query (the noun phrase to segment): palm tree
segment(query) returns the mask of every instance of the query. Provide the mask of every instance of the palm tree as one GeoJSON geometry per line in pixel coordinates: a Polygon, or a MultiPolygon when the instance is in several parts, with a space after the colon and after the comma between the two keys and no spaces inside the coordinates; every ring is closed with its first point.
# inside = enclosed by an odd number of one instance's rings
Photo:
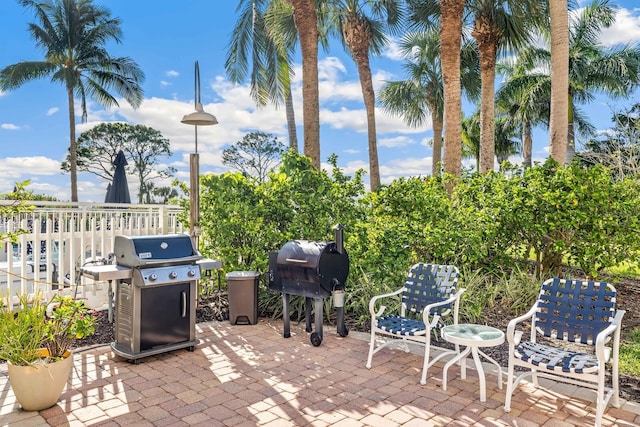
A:
{"type": "Polygon", "coordinates": [[[318,70],[318,45],[320,33],[318,29],[318,14],[316,8],[316,0],[285,0],[292,5],[294,22],[298,32],[302,57],[302,76],[303,86],[302,90],[303,100],[303,118],[304,134],[303,138],[304,154],[310,158],[313,167],[320,170],[320,154],[319,93],[318,70]]]}
{"type": "Polygon", "coordinates": [[[293,23],[290,4],[282,1],[260,0],[240,0],[236,11],[240,13],[232,33],[226,57],[225,68],[230,80],[239,83],[245,80],[251,63],[250,77],[251,95],[258,105],[263,106],[270,102],[277,107],[284,101],[286,108],[286,113],[290,148],[298,152],[297,136],[291,89],[291,77],[293,73],[292,57],[297,39],[297,34],[293,23]]]}
{"type": "MultiPolygon", "coordinates": [[[[617,97],[627,96],[640,85],[640,45],[627,45],[606,50],[598,40],[601,30],[612,23],[615,18],[615,12],[608,4],[608,0],[598,0],[585,7],[580,14],[573,19],[570,30],[569,55],[569,85],[565,95],[568,105],[568,123],[566,140],[570,141],[562,152],[556,152],[558,141],[551,140],[551,157],[558,161],[570,162],[574,156],[574,144],[576,129],[580,134],[589,135],[593,132],[593,126],[588,123],[578,104],[590,102],[595,98],[594,92],[600,92],[607,95],[617,97]]],[[[553,120],[558,120],[554,111],[553,85],[556,78],[555,73],[551,79],[553,56],[548,49],[533,46],[521,51],[520,55],[529,88],[536,88],[535,95],[528,103],[535,110],[544,111],[545,104],[550,106],[549,127],[553,126],[553,120]],[[539,99],[544,95],[545,99],[539,99]]]]}
{"type": "MultiPolygon", "coordinates": [[[[440,43],[439,30],[435,27],[422,32],[413,32],[404,36],[400,44],[401,50],[406,58],[403,67],[408,80],[387,82],[380,91],[380,103],[387,112],[402,117],[409,126],[416,127],[423,126],[428,116],[431,115],[433,134],[432,176],[440,176],[442,164],[442,139],[444,102],[443,95],[444,91],[440,60],[440,43]]],[[[467,41],[462,45],[461,60],[462,67],[461,76],[462,86],[468,98],[474,100],[478,98],[480,85],[479,80],[477,50],[474,43],[467,41]]]]}
{"type": "Polygon", "coordinates": [[[513,52],[529,40],[530,34],[530,23],[535,22],[534,16],[536,12],[534,4],[540,3],[521,0],[474,0],[469,3],[469,8],[474,17],[472,35],[477,41],[479,52],[482,87],[482,97],[480,107],[480,136],[481,140],[479,173],[485,173],[494,169],[495,145],[495,109],[495,86],[496,64],[497,57],[500,52],[513,52]]]}
{"type": "Polygon", "coordinates": [[[444,84],[444,125],[445,129],[444,148],[444,172],[457,177],[461,177],[461,139],[462,127],[461,78],[461,60],[460,56],[462,35],[463,16],[465,0],[439,0],[440,14],[441,62],[444,84]]]}
{"type": "Polygon", "coordinates": [[[370,182],[371,191],[376,191],[380,184],[380,177],[377,145],[375,111],[375,95],[372,79],[369,54],[379,55],[388,42],[387,37],[383,31],[387,27],[392,33],[396,30],[401,21],[400,1],[396,0],[338,0],[331,5],[337,21],[333,27],[338,30],[342,41],[357,65],[365,106],[367,118],[370,182]]]}
{"type": "Polygon", "coordinates": [[[541,124],[548,125],[549,115],[549,89],[547,75],[538,70],[532,71],[527,57],[528,49],[520,52],[515,63],[504,62],[498,66],[499,72],[507,76],[508,80],[501,86],[496,95],[497,107],[500,114],[504,114],[509,125],[519,128],[522,143],[523,165],[526,169],[532,166],[532,128],[541,124]]]}
{"type": "Polygon", "coordinates": [[[573,21],[570,27],[569,64],[568,128],[566,162],[571,162],[575,154],[575,133],[574,128],[576,121],[574,116],[578,111],[574,104],[575,102],[584,103],[594,100],[593,92],[599,91],[613,97],[625,97],[631,94],[640,84],[640,44],[626,45],[617,48],[605,49],[599,40],[600,32],[615,22],[616,12],[608,0],[596,0],[583,9],[581,14],[573,21]]]}
{"type": "Polygon", "coordinates": [[[475,160],[475,167],[476,171],[479,171],[480,163],[480,155],[481,141],[480,132],[481,134],[480,125],[480,115],[478,111],[471,116],[462,118],[462,157],[467,159],[472,158],[475,160]]]}
{"type": "Polygon", "coordinates": [[[568,0],[555,0],[549,2],[551,57],[551,75],[554,76],[551,83],[550,124],[550,153],[552,158],[561,164],[565,164],[568,145],[569,101],[567,95],[569,91],[569,37],[568,0]]]}
{"type": "Polygon", "coordinates": [[[93,4],[93,0],[20,0],[21,5],[34,10],[40,25],[31,22],[29,30],[37,45],[45,50],[45,59],[41,61],[25,61],[7,66],[0,71],[0,90],[6,91],[16,89],[31,80],[50,77],[52,81],[62,83],[66,88],[69,112],[70,134],[69,154],[72,202],[78,202],[77,173],[77,162],[74,94],[79,97],[82,113],[81,118],[83,122],[87,119],[86,99],[88,95],[106,108],[118,106],[117,99],[108,92],[112,89],[136,109],[141,104],[144,94],[140,85],[144,78],[144,74],[135,62],[127,57],[110,57],[104,46],[110,41],[121,42],[120,19],[112,18],[109,10],[93,4]]]}
{"type": "Polygon", "coordinates": [[[411,33],[404,36],[401,45],[406,59],[403,65],[404,73],[408,79],[400,81],[391,81],[384,84],[380,91],[379,101],[384,110],[394,115],[402,117],[406,124],[413,127],[423,127],[430,113],[432,124],[433,134],[432,176],[440,176],[443,126],[443,110],[444,106],[442,76],[439,58],[439,33],[435,31],[421,33],[411,33]]]}
{"type": "MultiPolygon", "coordinates": [[[[515,127],[506,115],[498,115],[495,119],[494,131],[495,151],[499,166],[505,161],[507,161],[509,156],[520,153],[521,145],[519,140],[513,138],[517,137],[515,127]]],[[[462,124],[462,154],[463,158],[474,158],[476,163],[476,171],[479,171],[481,152],[481,138],[480,111],[476,111],[471,117],[463,117],[462,124]]]]}
{"type": "Polygon", "coordinates": [[[520,154],[522,148],[520,142],[516,137],[517,137],[516,127],[506,114],[496,116],[494,130],[495,128],[495,152],[500,169],[502,169],[502,163],[508,160],[509,156],[520,154]]]}

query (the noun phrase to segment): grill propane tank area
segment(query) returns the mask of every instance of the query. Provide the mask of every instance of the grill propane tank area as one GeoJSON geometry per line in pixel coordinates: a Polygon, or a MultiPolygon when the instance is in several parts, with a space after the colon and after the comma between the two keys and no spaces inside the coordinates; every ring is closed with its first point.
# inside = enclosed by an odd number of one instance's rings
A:
{"type": "Polygon", "coordinates": [[[349,272],[349,257],[343,245],[343,234],[345,228],[339,224],[335,228],[335,241],[321,242],[302,240],[289,241],[281,247],[279,251],[269,253],[269,288],[274,291],[282,292],[283,302],[284,338],[290,338],[289,298],[291,294],[305,297],[306,332],[311,332],[310,341],[315,346],[319,346],[323,339],[323,313],[324,299],[332,296],[337,316],[337,333],[343,337],[348,335],[348,329],[344,323],[344,307],[345,285],[349,272]],[[314,301],[315,331],[312,332],[311,315],[312,300],[314,301]]]}
{"type": "Polygon", "coordinates": [[[95,280],[117,280],[115,294],[115,341],[111,346],[116,354],[137,363],[144,357],[183,348],[193,351],[198,342],[195,336],[195,329],[198,281],[201,277],[201,270],[213,270],[221,267],[221,261],[204,259],[195,248],[190,237],[184,234],[141,236],[116,236],[114,242],[114,257],[116,265],[111,265],[83,268],[82,274],[95,280]]]}

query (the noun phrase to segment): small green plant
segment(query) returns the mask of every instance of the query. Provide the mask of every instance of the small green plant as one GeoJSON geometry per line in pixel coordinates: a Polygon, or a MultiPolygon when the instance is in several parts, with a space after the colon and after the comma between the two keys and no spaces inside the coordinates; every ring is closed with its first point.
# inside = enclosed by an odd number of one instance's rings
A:
{"type": "Polygon", "coordinates": [[[32,296],[23,295],[18,297],[18,306],[14,308],[4,303],[0,308],[0,358],[6,360],[15,365],[27,366],[39,362],[61,360],[70,349],[76,340],[94,333],[96,319],[82,301],[76,300],[70,296],[60,295],[55,295],[48,303],[44,304],[40,295],[32,296]],[[47,356],[43,357],[42,349],[48,350],[47,356]]]}
{"type": "Polygon", "coordinates": [[[55,295],[47,308],[47,314],[44,329],[44,346],[49,352],[50,359],[61,359],[77,339],[83,338],[94,333],[96,318],[85,305],[83,301],[75,299],[68,295],[55,295]]]}
{"type": "Polygon", "coordinates": [[[40,350],[43,342],[46,308],[41,302],[40,298],[29,299],[27,295],[22,295],[15,310],[7,306],[4,299],[0,307],[0,357],[15,365],[30,365],[41,358],[40,350]]]}
{"type": "Polygon", "coordinates": [[[636,376],[640,376],[640,328],[636,328],[625,336],[620,347],[620,371],[626,373],[631,374],[636,376]]]}

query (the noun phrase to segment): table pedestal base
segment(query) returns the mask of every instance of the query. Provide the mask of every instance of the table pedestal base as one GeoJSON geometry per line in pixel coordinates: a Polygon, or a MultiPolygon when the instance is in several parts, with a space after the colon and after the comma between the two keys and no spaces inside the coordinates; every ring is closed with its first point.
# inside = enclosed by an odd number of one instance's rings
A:
{"type": "Polygon", "coordinates": [[[478,372],[480,387],[480,402],[486,402],[486,384],[484,372],[480,355],[493,364],[498,367],[498,385],[499,389],[502,389],[502,367],[493,359],[480,350],[475,346],[466,346],[466,348],[444,365],[443,376],[442,389],[446,391],[447,381],[447,372],[450,367],[457,362],[461,361],[461,379],[466,379],[466,359],[470,352],[473,358],[476,370],[478,372]]]}

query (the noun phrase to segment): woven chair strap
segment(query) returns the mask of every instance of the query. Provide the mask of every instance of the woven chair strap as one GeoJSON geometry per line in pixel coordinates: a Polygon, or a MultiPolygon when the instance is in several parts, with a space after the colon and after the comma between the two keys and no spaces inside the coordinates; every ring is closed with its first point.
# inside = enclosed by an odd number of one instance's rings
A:
{"type": "Polygon", "coordinates": [[[616,293],[614,288],[603,282],[585,281],[554,278],[544,283],[539,296],[538,311],[536,318],[536,327],[544,336],[557,338],[567,341],[588,344],[594,344],[597,334],[609,326],[614,315],[616,300],[616,293]]]}
{"type": "Polygon", "coordinates": [[[556,371],[582,373],[586,373],[597,370],[598,366],[598,360],[595,355],[577,352],[568,351],[538,343],[528,342],[521,342],[517,347],[515,356],[524,361],[531,363],[536,366],[543,367],[549,370],[556,371]]]}
{"type": "Polygon", "coordinates": [[[419,335],[424,335],[426,328],[424,322],[419,320],[406,318],[394,315],[390,315],[388,316],[384,316],[377,319],[377,326],[381,329],[396,335],[406,335],[410,336],[419,335]]]}
{"type": "MultiPolygon", "coordinates": [[[[419,263],[413,266],[410,271],[405,283],[406,290],[403,294],[402,301],[410,310],[417,312],[421,312],[427,305],[445,300],[452,296],[456,291],[457,280],[459,274],[456,267],[449,265],[439,265],[419,263]]],[[[449,304],[434,309],[435,314],[440,314],[451,308],[449,304]]]]}

